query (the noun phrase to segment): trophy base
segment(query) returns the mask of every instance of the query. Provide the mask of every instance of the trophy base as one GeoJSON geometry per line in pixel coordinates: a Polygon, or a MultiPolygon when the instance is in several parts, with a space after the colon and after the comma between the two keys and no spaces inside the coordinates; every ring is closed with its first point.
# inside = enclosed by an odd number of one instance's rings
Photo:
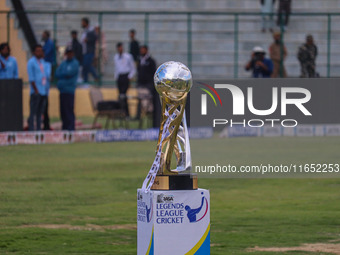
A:
{"type": "Polygon", "coordinates": [[[198,180],[196,175],[184,174],[182,175],[157,175],[153,184],[151,188],[151,190],[194,190],[198,189],[198,180]]]}
{"type": "Polygon", "coordinates": [[[158,255],[199,254],[210,255],[210,195],[209,190],[202,189],[192,190],[151,190],[147,193],[141,189],[138,189],[137,194],[137,255],[149,255],[154,254],[158,255]]]}

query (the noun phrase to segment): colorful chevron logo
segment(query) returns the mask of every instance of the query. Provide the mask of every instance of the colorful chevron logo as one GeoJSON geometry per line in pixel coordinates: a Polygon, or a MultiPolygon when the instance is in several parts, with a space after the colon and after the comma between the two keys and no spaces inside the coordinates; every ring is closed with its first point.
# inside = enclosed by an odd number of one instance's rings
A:
{"type": "MultiPolygon", "coordinates": [[[[219,101],[222,107],[222,102],[220,97],[216,90],[211,86],[207,84],[201,82],[197,82],[200,84],[211,90],[216,96],[219,101]]],[[[214,102],[215,106],[217,106],[217,103],[214,96],[213,95],[210,91],[204,88],[200,88],[201,90],[205,92],[211,97],[214,102]]]]}
{"type": "Polygon", "coordinates": [[[220,96],[215,89],[211,86],[207,84],[201,82],[197,82],[207,88],[204,88],[200,87],[199,89],[206,93],[206,94],[202,94],[201,97],[202,104],[201,107],[201,113],[202,115],[206,115],[207,113],[207,94],[209,95],[213,101],[215,105],[216,108],[217,106],[217,102],[214,96],[214,94],[217,98],[221,106],[223,105],[220,96]]]}

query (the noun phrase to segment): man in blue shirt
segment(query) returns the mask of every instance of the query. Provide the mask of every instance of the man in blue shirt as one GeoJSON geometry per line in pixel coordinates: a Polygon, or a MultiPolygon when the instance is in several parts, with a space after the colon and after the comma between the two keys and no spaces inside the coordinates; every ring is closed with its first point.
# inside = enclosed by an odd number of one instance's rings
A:
{"type": "Polygon", "coordinates": [[[273,64],[271,60],[267,58],[265,58],[265,53],[264,49],[258,46],[255,46],[253,50],[251,59],[247,64],[245,67],[246,72],[247,71],[252,70],[252,74],[253,78],[270,78],[273,71],[273,64]]]}
{"type": "Polygon", "coordinates": [[[84,29],[82,35],[81,34],[81,39],[83,54],[82,73],[84,82],[87,83],[88,81],[88,74],[91,73],[95,80],[98,81],[98,75],[96,72],[95,68],[93,67],[93,63],[95,51],[96,42],[97,38],[96,34],[93,28],[90,27],[90,23],[89,19],[85,17],[86,18],[82,18],[81,23],[82,28],[84,29]]]}
{"type": "Polygon", "coordinates": [[[58,80],[57,85],[60,92],[60,113],[62,121],[62,129],[65,130],[71,130],[69,131],[75,130],[75,125],[74,102],[74,97],[78,75],[79,65],[78,61],[74,57],[74,53],[72,47],[68,47],[65,52],[66,58],[59,66],[56,71],[56,77],[58,80]]]}
{"type": "Polygon", "coordinates": [[[44,66],[47,73],[47,77],[49,77],[46,82],[46,94],[47,95],[43,96],[45,101],[45,106],[43,112],[43,122],[44,130],[51,130],[50,126],[50,122],[49,118],[48,109],[49,100],[48,99],[49,95],[50,83],[52,75],[52,64],[46,61],[44,61],[44,66]]]}
{"type": "Polygon", "coordinates": [[[10,48],[8,43],[4,43],[0,44],[0,79],[18,79],[18,67],[16,59],[14,57],[10,56],[10,48]]]}
{"type": "Polygon", "coordinates": [[[28,122],[29,122],[29,130],[41,130],[41,116],[45,108],[46,98],[47,94],[48,96],[50,75],[51,75],[50,65],[47,65],[43,58],[44,54],[43,49],[41,45],[36,45],[33,50],[33,57],[28,61],[27,68],[29,78],[30,88],[30,114],[28,122]],[[33,126],[36,119],[36,128],[33,126]]]}
{"type": "MultiPolygon", "coordinates": [[[[42,41],[44,53],[44,58],[45,62],[47,62],[52,66],[54,66],[56,62],[56,50],[55,45],[53,41],[50,37],[50,32],[46,30],[45,30],[42,35],[42,41]]],[[[44,117],[44,130],[50,130],[49,116],[48,113],[48,103],[49,105],[48,99],[48,95],[45,97],[46,101],[44,111],[43,113],[44,117]]]]}
{"type": "Polygon", "coordinates": [[[44,60],[52,64],[52,66],[55,62],[55,47],[54,43],[50,37],[50,32],[46,30],[46,31],[43,32],[42,37],[43,46],[44,56],[44,60]]]}

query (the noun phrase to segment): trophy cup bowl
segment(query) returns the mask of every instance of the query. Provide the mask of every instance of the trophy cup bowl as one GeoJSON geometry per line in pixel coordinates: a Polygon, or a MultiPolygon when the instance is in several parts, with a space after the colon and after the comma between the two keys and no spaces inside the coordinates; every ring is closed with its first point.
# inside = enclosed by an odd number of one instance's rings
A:
{"type": "Polygon", "coordinates": [[[157,70],[154,76],[155,87],[157,91],[161,97],[165,97],[169,99],[174,101],[181,100],[190,90],[192,86],[192,76],[190,70],[183,64],[179,62],[170,61],[162,64],[157,70]]]}

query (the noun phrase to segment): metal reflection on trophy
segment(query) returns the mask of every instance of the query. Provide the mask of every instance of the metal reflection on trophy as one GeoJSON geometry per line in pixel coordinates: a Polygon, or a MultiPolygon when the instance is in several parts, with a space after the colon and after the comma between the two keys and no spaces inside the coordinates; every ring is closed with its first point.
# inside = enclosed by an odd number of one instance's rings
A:
{"type": "Polygon", "coordinates": [[[161,122],[157,147],[157,153],[156,158],[148,177],[151,181],[151,189],[155,190],[180,190],[197,189],[197,177],[190,174],[191,166],[191,158],[189,136],[185,113],[185,107],[188,94],[192,86],[192,76],[190,70],[183,63],[170,61],[162,64],[157,70],[154,76],[155,87],[161,98],[162,110],[161,122]],[[173,155],[175,155],[176,161],[172,163],[173,155]]]}

